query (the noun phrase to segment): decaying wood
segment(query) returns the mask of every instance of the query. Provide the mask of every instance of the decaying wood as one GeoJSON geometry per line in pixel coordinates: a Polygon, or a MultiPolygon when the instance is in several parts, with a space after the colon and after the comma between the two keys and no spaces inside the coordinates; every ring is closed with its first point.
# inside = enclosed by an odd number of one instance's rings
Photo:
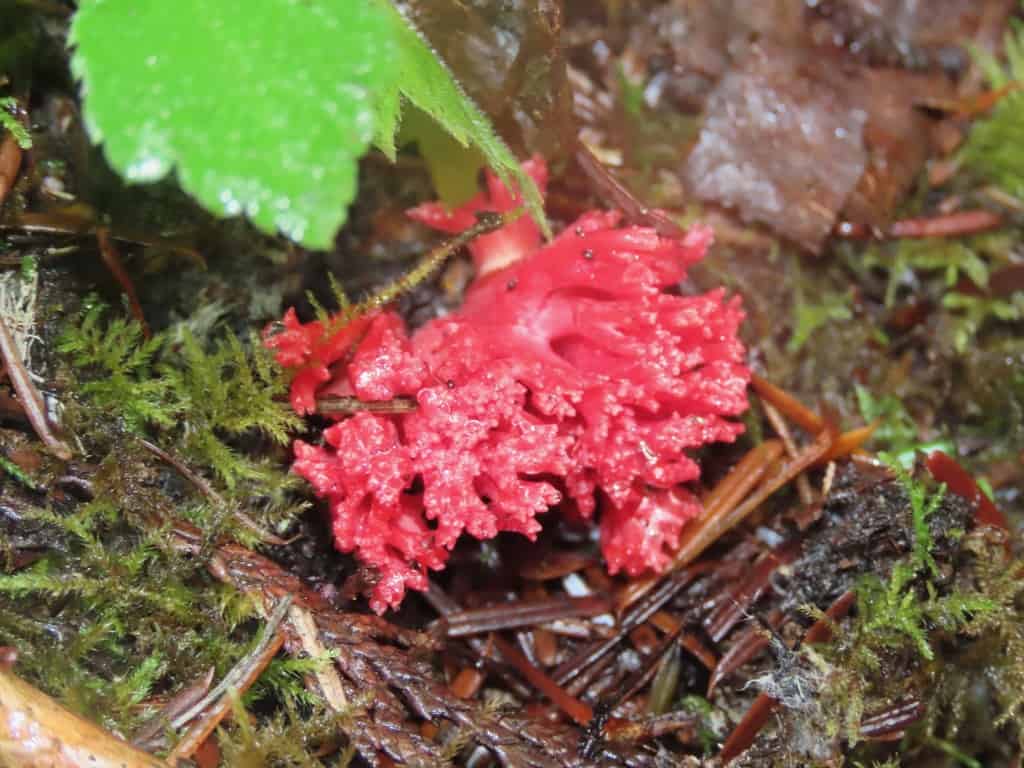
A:
{"type": "Polygon", "coordinates": [[[13,186],[21,165],[22,151],[15,137],[8,132],[0,142],[0,205],[4,201],[13,186]]]}
{"type": "MultiPolygon", "coordinates": [[[[235,543],[225,543],[216,548],[207,566],[214,577],[237,588],[267,609],[284,596],[291,596],[293,607],[307,612],[315,624],[322,647],[336,652],[335,663],[344,697],[358,709],[358,725],[349,735],[361,755],[373,765],[380,765],[380,753],[405,764],[439,762],[443,747],[408,727],[409,710],[429,721],[447,720],[494,753],[503,765],[543,768],[589,765],[575,755],[574,740],[550,740],[538,731],[542,726],[484,710],[477,702],[461,699],[436,678],[431,659],[422,652],[439,650],[438,640],[422,632],[401,628],[376,616],[339,611],[295,576],[272,561],[235,543]],[[559,743],[571,745],[562,752],[559,743]]],[[[173,526],[174,545],[181,550],[199,555],[203,541],[201,531],[186,523],[176,522],[173,526]]],[[[291,621],[283,622],[284,648],[290,653],[304,652],[307,643],[291,621]]]]}
{"type": "MultiPolygon", "coordinates": [[[[303,650],[310,658],[322,658],[326,651],[321,642],[314,618],[310,612],[297,606],[291,606],[289,610],[289,619],[302,644],[303,650]]],[[[325,701],[332,710],[339,713],[347,711],[349,704],[336,669],[333,664],[325,664],[314,673],[325,701]]]]}
{"type": "Polygon", "coordinates": [[[95,724],[73,713],[33,686],[18,677],[8,669],[0,668],[0,766],[7,768],[80,768],[87,766],[95,768],[167,768],[166,764],[109,733],[95,724]]]}
{"type": "Polygon", "coordinates": [[[131,313],[142,329],[144,335],[147,339],[152,335],[145,318],[134,284],[123,265],[121,258],[109,228],[101,226],[96,228],[95,235],[102,260],[120,286],[128,302],[131,313]]]}

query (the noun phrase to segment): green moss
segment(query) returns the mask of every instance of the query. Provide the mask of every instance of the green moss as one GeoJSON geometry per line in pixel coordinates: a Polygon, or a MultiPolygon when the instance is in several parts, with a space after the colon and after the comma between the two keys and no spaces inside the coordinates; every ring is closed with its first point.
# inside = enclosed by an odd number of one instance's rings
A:
{"type": "Polygon", "coordinates": [[[952,325],[952,340],[954,348],[959,354],[965,352],[978,336],[987,321],[1018,322],[1024,320],[1024,292],[1016,292],[1005,298],[972,295],[954,291],[945,295],[942,302],[944,308],[952,310],[955,318],[952,325]]]}
{"type": "Polygon", "coordinates": [[[824,291],[813,301],[807,298],[799,265],[799,259],[795,256],[791,261],[794,312],[793,330],[785,350],[790,353],[797,353],[816,330],[831,322],[851,320],[853,316],[850,306],[853,296],[852,288],[841,291],[824,291]]]}
{"type": "Polygon", "coordinates": [[[160,377],[168,382],[171,395],[170,405],[178,421],[176,436],[184,454],[213,470],[229,489],[233,491],[240,480],[269,480],[266,468],[233,448],[229,441],[256,433],[279,445],[285,444],[300,422],[287,405],[285,378],[257,339],[253,339],[247,351],[233,334],[217,343],[210,354],[204,351],[193,336],[186,331],[182,337],[178,355],[167,360],[160,368],[160,377]]]}
{"type": "Polygon", "coordinates": [[[294,709],[302,707],[312,708],[321,703],[320,697],[308,690],[304,682],[305,678],[321,670],[324,666],[332,663],[338,653],[328,650],[322,655],[315,657],[294,657],[273,659],[244,698],[246,704],[261,701],[273,703],[283,703],[294,709]]]}
{"type": "Polygon", "coordinates": [[[46,506],[22,510],[25,519],[41,523],[49,530],[53,546],[45,556],[27,568],[0,575],[0,643],[15,645],[19,651],[19,670],[75,709],[122,733],[130,731],[151,713],[139,704],[154,691],[187,686],[212,666],[222,674],[244,653],[248,634],[239,628],[239,620],[253,616],[251,605],[241,611],[234,595],[225,598],[224,589],[208,580],[198,563],[186,561],[168,547],[165,533],[147,523],[137,511],[120,505],[125,455],[109,455],[95,484],[96,500],[67,510],[46,506]]]}
{"type": "Polygon", "coordinates": [[[140,326],[132,320],[116,317],[104,323],[105,307],[95,306],[85,312],[78,323],[64,331],[57,348],[68,357],[78,401],[70,406],[69,420],[90,451],[102,452],[129,435],[144,437],[177,456],[192,470],[209,476],[215,491],[181,508],[178,513],[206,530],[209,535],[227,532],[245,543],[256,543],[258,534],[237,522],[230,513],[241,510],[266,528],[281,529],[303,508],[290,497],[297,483],[273,457],[273,446],[284,446],[300,422],[287,405],[285,375],[254,336],[247,347],[230,333],[205,350],[187,328],[180,329],[176,338],[161,333],[145,340],[140,326]]]}
{"type": "MultiPolygon", "coordinates": [[[[288,705],[257,725],[236,696],[233,702],[234,717],[230,726],[218,730],[218,741],[223,754],[224,764],[236,768],[265,768],[270,765],[279,768],[320,768],[324,764],[315,756],[317,749],[337,743],[341,726],[349,724],[359,708],[353,707],[352,713],[338,715],[319,708],[303,711],[288,705]]],[[[332,758],[332,765],[343,768],[350,763],[356,751],[351,746],[332,758]]]]}
{"type": "Polygon", "coordinates": [[[918,452],[928,453],[935,450],[942,450],[950,453],[955,452],[952,442],[947,439],[938,439],[922,442],[919,426],[909,412],[903,400],[891,394],[877,396],[865,387],[855,384],[854,389],[860,414],[865,423],[877,425],[871,439],[871,445],[885,452],[891,457],[890,465],[895,464],[907,469],[913,465],[918,452]]]}
{"type": "MultiPolygon", "coordinates": [[[[960,155],[964,164],[976,174],[995,183],[1017,198],[1024,198],[1024,94],[1017,90],[1011,90],[1002,97],[988,118],[976,122],[960,155]]],[[[1018,21],[1006,35],[1004,41],[1005,66],[990,55],[979,51],[974,54],[993,89],[1014,87],[1024,80],[1024,27],[1018,21]]]]}
{"type": "Polygon", "coordinates": [[[148,426],[169,427],[174,424],[174,410],[168,402],[170,382],[155,375],[155,359],[164,347],[165,337],[157,335],[148,340],[144,339],[141,326],[137,322],[117,316],[104,325],[105,306],[96,304],[84,312],[80,323],[67,329],[58,342],[58,352],[69,356],[79,379],[78,392],[97,417],[121,421],[128,431],[139,433],[148,426]]]}
{"type": "Polygon", "coordinates": [[[969,282],[982,291],[987,291],[991,275],[999,268],[1012,263],[1012,255],[1019,241],[1019,235],[1009,230],[960,238],[907,239],[872,246],[859,256],[862,266],[883,271],[886,276],[884,304],[887,309],[896,306],[900,297],[909,291],[920,301],[926,298],[943,308],[937,347],[946,347],[956,354],[962,354],[971,346],[976,344],[984,331],[1024,320],[1024,300],[1019,292],[1004,298],[975,294],[962,288],[964,281],[969,282]]]}
{"type": "MultiPolygon", "coordinates": [[[[186,557],[172,547],[165,527],[172,519],[192,519],[204,532],[209,543],[225,535],[253,544],[259,536],[235,518],[242,511],[266,528],[281,530],[300,508],[284,461],[275,460],[275,446],[285,443],[296,421],[286,406],[284,377],[258,342],[246,346],[230,335],[207,350],[187,331],[176,340],[162,333],[145,340],[138,324],[118,317],[105,321],[103,307],[92,307],[61,335],[62,367],[57,374],[69,394],[65,419],[88,456],[78,472],[88,487],[89,502],[58,495],[13,497],[24,523],[45,531],[46,550],[29,566],[0,574],[0,644],[19,648],[19,672],[74,709],[125,735],[154,713],[153,694],[174,694],[204,676],[211,666],[220,677],[251,649],[257,625],[255,608],[243,594],[212,581],[203,556],[186,557]],[[159,446],[204,480],[190,483],[177,469],[146,450],[136,436],[159,446]]],[[[311,704],[300,676],[321,660],[276,663],[254,695],[304,708],[311,704]]]]}

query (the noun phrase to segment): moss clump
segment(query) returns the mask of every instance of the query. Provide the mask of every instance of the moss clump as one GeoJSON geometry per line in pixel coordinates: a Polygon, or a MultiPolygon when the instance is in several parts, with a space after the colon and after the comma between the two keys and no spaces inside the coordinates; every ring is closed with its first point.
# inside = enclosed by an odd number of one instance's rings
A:
{"type": "MultiPolygon", "coordinates": [[[[0,645],[14,645],[19,653],[18,671],[74,709],[127,736],[158,710],[163,699],[202,678],[212,668],[219,678],[252,649],[260,621],[255,606],[241,593],[215,582],[207,573],[205,557],[187,557],[171,545],[170,521],[185,518],[200,526],[209,543],[227,536],[252,544],[260,535],[236,519],[243,511],[264,528],[281,531],[302,507],[291,492],[293,481],[273,458],[252,458],[284,443],[295,421],[284,403],[284,379],[258,343],[248,348],[231,335],[207,350],[187,331],[176,340],[164,333],[145,340],[138,324],[118,317],[104,323],[104,308],[93,307],[63,332],[58,349],[65,354],[57,374],[65,389],[66,419],[86,459],[61,471],[73,474],[71,486],[51,477],[46,489],[8,482],[2,489],[4,508],[17,516],[16,528],[39,530],[43,546],[27,553],[21,540],[8,540],[0,525],[6,568],[0,575],[0,645]],[[142,437],[175,457],[177,468],[143,448],[142,437]]],[[[288,662],[262,680],[256,695],[268,702],[309,709],[303,674],[309,662],[288,662]]],[[[289,734],[314,725],[298,717],[289,734]]]]}
{"type": "MultiPolygon", "coordinates": [[[[234,715],[232,725],[218,730],[218,741],[223,753],[223,764],[237,768],[264,768],[269,765],[278,768],[321,768],[324,763],[316,756],[319,749],[331,754],[339,739],[341,723],[351,724],[351,715],[341,715],[318,708],[301,711],[290,705],[283,708],[257,726],[241,702],[236,697],[233,701],[234,715]]],[[[343,768],[349,765],[356,751],[352,745],[333,757],[331,765],[343,768]]]]}
{"type": "Polygon", "coordinates": [[[154,710],[143,703],[153,693],[190,685],[211,667],[222,675],[246,650],[249,634],[242,625],[255,614],[252,606],[237,593],[216,585],[202,573],[199,563],[189,562],[170,549],[161,527],[152,525],[150,514],[173,511],[155,486],[151,471],[123,453],[110,453],[90,480],[95,498],[87,503],[21,507],[22,519],[44,524],[50,533],[50,549],[32,565],[0,576],[0,643],[17,647],[19,655],[18,670],[72,707],[120,733],[129,733],[154,710]]]}
{"type": "Polygon", "coordinates": [[[1005,66],[992,56],[981,52],[975,56],[993,89],[1007,90],[988,118],[975,123],[961,154],[963,162],[975,173],[994,182],[1016,197],[1024,199],[1024,94],[1017,90],[1024,77],[1024,28],[1018,21],[1004,37],[1005,66]]]}
{"type": "MultiPolygon", "coordinates": [[[[1021,741],[1024,680],[1024,633],[1023,629],[1024,563],[1009,563],[1000,538],[987,528],[966,533],[948,529],[952,500],[946,498],[944,487],[930,488],[894,463],[905,506],[909,536],[904,555],[884,571],[868,572],[855,582],[855,613],[841,624],[833,623],[833,638],[829,643],[791,650],[775,641],[776,669],[754,682],[782,703],[779,731],[763,736],[761,747],[779,752],[778,765],[813,765],[848,757],[860,759],[865,766],[881,756],[869,746],[868,718],[900,705],[923,712],[909,718],[909,725],[893,725],[895,733],[905,732],[898,748],[905,757],[935,756],[935,751],[979,761],[978,765],[1009,765],[1008,754],[993,754],[991,746],[1021,741]],[[963,724],[981,719],[992,732],[973,741],[974,728],[962,728],[963,724]]],[[[803,608],[815,620],[830,621],[819,607],[803,608]]]]}
{"type": "Polygon", "coordinates": [[[103,323],[104,307],[96,306],[85,311],[80,322],[64,331],[57,347],[71,362],[69,389],[79,396],[69,407],[71,425],[89,450],[101,453],[127,436],[145,437],[179,457],[191,470],[211,476],[212,491],[183,507],[181,513],[212,535],[226,531],[248,545],[260,540],[252,527],[238,524],[229,513],[244,510],[246,516],[269,529],[282,529],[303,508],[290,497],[296,483],[266,449],[287,444],[289,432],[297,428],[300,422],[287,406],[285,376],[255,337],[247,348],[230,333],[207,350],[186,328],[175,339],[167,332],[145,339],[139,324],[121,317],[103,323]],[[245,448],[261,449],[262,458],[253,458],[245,448]]]}
{"type": "Polygon", "coordinates": [[[79,391],[92,416],[120,421],[127,431],[141,435],[148,426],[167,432],[184,455],[213,471],[230,491],[241,480],[267,477],[259,465],[231,446],[230,442],[256,433],[281,446],[288,441],[288,433],[298,427],[298,419],[282,401],[287,389],[284,375],[255,337],[247,350],[234,335],[228,334],[208,353],[186,328],[176,342],[164,333],[145,339],[138,323],[120,317],[103,324],[104,307],[97,305],[85,311],[80,324],[69,328],[60,339],[57,350],[68,355],[81,381],[79,391]]]}

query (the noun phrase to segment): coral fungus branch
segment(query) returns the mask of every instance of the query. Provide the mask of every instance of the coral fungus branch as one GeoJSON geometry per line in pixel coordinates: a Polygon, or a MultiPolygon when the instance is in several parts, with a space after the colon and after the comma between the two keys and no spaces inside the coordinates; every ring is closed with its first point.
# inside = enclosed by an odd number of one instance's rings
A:
{"type": "MultiPolygon", "coordinates": [[[[307,414],[326,398],[371,404],[340,414],[323,435],[326,446],[296,441],[294,467],[329,504],[337,547],[354,553],[380,574],[370,598],[375,611],[399,605],[407,588],[425,590],[428,570],[442,569],[455,542],[464,533],[483,540],[509,530],[534,539],[541,527],[536,516],[557,505],[576,518],[599,518],[602,550],[610,573],[663,572],[686,524],[700,513],[700,502],[682,485],[698,478],[701,468],[688,452],[710,442],[732,442],[744,428],[732,418],[745,411],[749,373],[737,333],[743,314],[737,298],[726,300],[723,290],[683,296],[674,289],[711,243],[710,230],[695,226],[680,239],[665,238],[652,229],[620,226],[620,213],[587,212],[546,246],[532,220],[500,218],[503,226],[469,243],[478,274],[460,309],[409,334],[400,316],[379,308],[410,283],[402,280],[335,318],[302,325],[290,310],[280,332],[269,332],[265,340],[281,364],[295,370],[290,399],[296,411],[307,414]],[[414,411],[381,405],[415,401],[414,411]]],[[[410,215],[438,229],[455,233],[481,216],[489,227],[518,202],[496,178],[488,175],[488,190],[453,212],[436,203],[418,206],[410,215]]],[[[548,170],[538,158],[524,166],[542,188],[548,170]]],[[[412,281],[442,261],[443,254],[429,257],[412,281]]],[[[461,233],[464,243],[480,229],[461,233]]]]}

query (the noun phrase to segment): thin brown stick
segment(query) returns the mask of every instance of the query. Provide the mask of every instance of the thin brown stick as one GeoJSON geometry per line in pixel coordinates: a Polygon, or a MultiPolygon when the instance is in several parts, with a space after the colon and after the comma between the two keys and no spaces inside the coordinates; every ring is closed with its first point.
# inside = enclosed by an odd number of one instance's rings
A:
{"type": "MultiPolygon", "coordinates": [[[[761,625],[752,625],[742,629],[710,675],[706,697],[710,700],[719,683],[737,669],[762,651],[769,643],[769,636],[761,625]]],[[[766,625],[777,631],[782,625],[785,619],[784,613],[776,609],[771,612],[765,620],[766,625]]]]}
{"type": "Polygon", "coordinates": [[[824,464],[849,455],[860,449],[862,445],[866,443],[877,428],[880,422],[876,421],[868,425],[850,430],[839,435],[831,447],[822,458],[818,460],[817,464],[824,464]]]}
{"type": "Polygon", "coordinates": [[[373,413],[385,413],[389,414],[414,412],[418,407],[414,399],[407,397],[397,397],[387,401],[371,402],[363,402],[356,397],[336,396],[327,397],[317,398],[316,403],[316,413],[324,415],[347,415],[362,411],[373,413]]]}
{"type": "Polygon", "coordinates": [[[575,158],[580,168],[594,185],[600,197],[611,207],[621,209],[632,223],[653,227],[661,236],[679,239],[685,236],[686,231],[660,211],[647,207],[604,166],[585,143],[578,141],[575,158]]]}
{"type": "MultiPolygon", "coordinates": [[[[675,558],[673,567],[680,568],[692,562],[725,533],[737,525],[762,504],[766,499],[817,461],[830,447],[833,441],[829,432],[823,430],[814,442],[804,448],[798,456],[784,463],[755,490],[752,496],[741,504],[717,515],[705,515],[684,529],[680,546],[675,558]]],[[[781,453],[781,445],[777,443],[777,448],[781,453]]]]}
{"type": "Polygon", "coordinates": [[[20,168],[23,152],[13,134],[7,133],[0,143],[0,205],[2,205],[8,194],[13,187],[20,168]]]}
{"type": "MultiPolygon", "coordinates": [[[[705,645],[697,635],[689,632],[684,632],[679,635],[679,644],[702,663],[709,671],[714,669],[718,664],[718,660],[714,653],[705,645]]],[[[681,622],[671,614],[665,611],[659,611],[651,616],[650,623],[666,633],[672,633],[681,626],[681,622]]]]}
{"type": "Polygon", "coordinates": [[[284,644],[285,635],[280,626],[292,602],[290,597],[284,597],[277,605],[265,624],[256,648],[239,662],[209,694],[187,711],[172,721],[172,726],[179,727],[202,713],[202,717],[191,726],[168,757],[169,765],[176,765],[178,760],[188,759],[209,736],[231,709],[231,694],[242,694],[251,687],[284,644]]]}
{"type": "Polygon", "coordinates": [[[996,213],[981,209],[980,210],[960,211],[939,216],[909,219],[894,222],[888,230],[889,236],[895,238],[934,238],[963,236],[998,229],[1004,225],[1004,218],[996,213]]]}
{"type": "Polygon", "coordinates": [[[47,448],[59,459],[67,461],[72,457],[71,449],[53,434],[48,421],[42,396],[32,380],[20,357],[17,347],[2,316],[0,316],[0,353],[9,378],[19,399],[25,414],[37,435],[47,448]]]}
{"type": "MultiPolygon", "coordinates": [[[[783,417],[770,403],[764,402],[763,406],[768,419],[776,433],[783,442],[787,454],[792,460],[798,453],[796,444],[783,417]]],[[[795,482],[800,500],[804,507],[809,507],[813,502],[813,497],[809,482],[805,475],[799,475],[795,482]]]]}
{"type": "Polygon", "coordinates": [[[208,694],[215,674],[215,668],[211,666],[205,674],[167,701],[160,711],[139,728],[132,740],[133,744],[142,748],[150,748],[150,742],[160,735],[173,719],[192,707],[208,694]]]}
{"type": "MultiPolygon", "coordinates": [[[[192,470],[178,457],[143,438],[136,436],[136,440],[147,450],[170,465],[192,484],[215,505],[225,509],[229,508],[227,501],[200,475],[192,470]]],[[[236,509],[231,513],[241,524],[256,533],[264,543],[279,546],[287,545],[292,540],[284,540],[264,530],[250,517],[240,510],[236,509]]]]}
{"type": "Polygon", "coordinates": [[[823,419],[810,409],[803,405],[797,398],[771,382],[756,374],[751,375],[751,386],[763,401],[771,404],[791,421],[808,433],[816,434],[824,428],[825,424],[823,419]]]}
{"type": "Polygon", "coordinates": [[[129,307],[132,314],[141,327],[145,338],[150,338],[151,333],[147,323],[133,282],[124,267],[108,227],[96,227],[95,234],[102,260],[118,283],[129,302],[129,307]]]}
{"type": "Polygon", "coordinates": [[[607,598],[598,596],[580,597],[555,597],[532,601],[524,601],[453,613],[445,617],[448,637],[457,637],[538,625],[566,618],[597,616],[610,610],[610,602],[607,598]]]}
{"type": "Polygon", "coordinates": [[[732,468],[723,480],[712,489],[704,500],[706,515],[714,515],[725,509],[735,506],[753,490],[763,477],[771,465],[782,453],[782,445],[778,440],[768,439],[750,451],[737,465],[732,468]]]}
{"type": "Polygon", "coordinates": [[[854,222],[842,222],[835,227],[835,234],[840,237],[855,240],[916,239],[958,237],[986,232],[1003,227],[1006,222],[1000,214],[982,209],[975,209],[902,220],[894,222],[889,228],[884,230],[854,222]]]}
{"type": "Polygon", "coordinates": [[[644,594],[631,605],[629,610],[619,621],[614,634],[591,645],[586,647],[579,653],[559,666],[552,675],[558,684],[565,685],[609,653],[634,629],[647,621],[670,600],[696,578],[714,569],[718,564],[712,561],[705,561],[667,574],[653,584],[648,594],[644,594]]]}
{"type": "Polygon", "coordinates": [[[920,700],[912,698],[891,706],[880,712],[863,719],[860,724],[860,734],[862,738],[871,741],[893,741],[901,739],[909,727],[923,718],[927,711],[927,706],[920,700]]]}
{"type": "Polygon", "coordinates": [[[273,644],[279,627],[292,603],[292,597],[287,595],[280,599],[268,618],[256,646],[252,652],[238,662],[214,689],[209,692],[205,697],[183,713],[172,720],[172,727],[178,728],[190,721],[226,693],[231,688],[238,688],[238,681],[248,675],[252,662],[263,654],[268,646],[273,644]]]}
{"type": "Polygon", "coordinates": [[[966,97],[948,99],[929,97],[914,99],[914,106],[947,113],[962,119],[971,119],[987,113],[1009,94],[1021,89],[1022,85],[1019,81],[1012,81],[999,88],[966,97]]]}
{"type": "Polygon", "coordinates": [[[632,698],[636,693],[654,677],[662,659],[676,644],[682,632],[682,624],[673,631],[665,635],[654,649],[644,658],[640,667],[629,675],[622,682],[610,695],[604,697],[604,701],[610,704],[612,713],[616,707],[632,698]]]}
{"type": "MultiPolygon", "coordinates": [[[[43,233],[76,237],[95,235],[97,226],[96,212],[84,205],[76,205],[64,210],[43,213],[37,212],[23,212],[9,221],[0,222],[0,231],[17,231],[29,233],[43,233]]],[[[120,231],[111,231],[110,236],[114,241],[147,247],[159,247],[190,259],[198,266],[205,267],[206,263],[201,253],[189,246],[172,241],[159,239],[155,240],[140,234],[120,231]]]]}
{"type": "Polygon", "coordinates": [[[508,641],[498,635],[493,635],[493,642],[505,661],[512,665],[527,681],[578,724],[585,727],[593,717],[593,711],[590,706],[570,695],[542,670],[530,663],[528,659],[508,641]]]}

